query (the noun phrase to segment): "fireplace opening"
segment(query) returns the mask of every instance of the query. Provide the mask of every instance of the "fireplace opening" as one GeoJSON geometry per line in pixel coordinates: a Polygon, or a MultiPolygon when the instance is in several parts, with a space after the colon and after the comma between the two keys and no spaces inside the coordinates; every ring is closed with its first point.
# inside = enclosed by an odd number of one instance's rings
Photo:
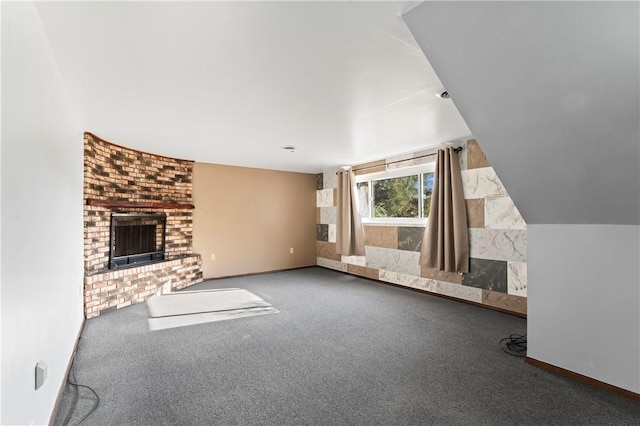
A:
{"type": "Polygon", "coordinates": [[[110,247],[110,258],[109,265],[110,269],[164,260],[165,252],[166,214],[150,213],[112,213],[111,218],[110,247]]]}

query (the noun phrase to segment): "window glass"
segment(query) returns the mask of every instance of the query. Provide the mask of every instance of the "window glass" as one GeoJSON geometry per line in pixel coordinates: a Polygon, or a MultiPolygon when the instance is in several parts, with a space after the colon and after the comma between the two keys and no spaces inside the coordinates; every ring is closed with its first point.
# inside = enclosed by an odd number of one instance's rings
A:
{"type": "Polygon", "coordinates": [[[357,183],[357,187],[359,203],[360,216],[363,218],[370,218],[370,205],[369,186],[369,182],[361,182],[357,183]]]}
{"type": "Polygon", "coordinates": [[[428,217],[430,212],[431,197],[432,195],[434,180],[434,173],[432,172],[430,173],[425,173],[422,175],[423,179],[423,217],[428,217]]]}
{"type": "Polygon", "coordinates": [[[412,218],[419,217],[419,175],[414,175],[402,177],[392,178],[372,181],[374,206],[373,207],[373,217],[382,218],[412,218]]]}

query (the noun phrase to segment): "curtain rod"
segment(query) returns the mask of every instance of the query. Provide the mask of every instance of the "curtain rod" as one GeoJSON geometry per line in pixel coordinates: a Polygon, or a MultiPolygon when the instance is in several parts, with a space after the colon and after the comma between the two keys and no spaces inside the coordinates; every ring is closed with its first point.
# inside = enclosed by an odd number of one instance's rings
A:
{"type": "MultiPolygon", "coordinates": [[[[436,152],[415,157],[406,159],[398,160],[383,164],[352,169],[353,172],[358,171],[381,167],[381,166],[385,166],[385,169],[389,165],[417,159],[424,158],[432,156],[437,155],[437,150],[436,152]]],[[[452,149],[454,152],[458,153],[464,149],[460,146],[452,149]]],[[[336,174],[338,173],[340,172],[336,172],[336,174]]]]}

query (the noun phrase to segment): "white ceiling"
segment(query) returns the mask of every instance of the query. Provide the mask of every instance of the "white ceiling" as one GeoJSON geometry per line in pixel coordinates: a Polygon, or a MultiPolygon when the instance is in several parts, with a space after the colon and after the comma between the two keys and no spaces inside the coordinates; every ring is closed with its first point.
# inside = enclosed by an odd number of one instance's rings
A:
{"type": "Polygon", "coordinates": [[[452,101],[435,98],[441,83],[400,16],[417,2],[78,2],[56,3],[44,2],[37,5],[50,45],[85,129],[111,141],[137,149],[195,161],[314,173],[333,167],[373,160],[465,138],[471,133],[452,101]],[[291,144],[297,147],[295,154],[283,151],[280,147],[291,144]]]}

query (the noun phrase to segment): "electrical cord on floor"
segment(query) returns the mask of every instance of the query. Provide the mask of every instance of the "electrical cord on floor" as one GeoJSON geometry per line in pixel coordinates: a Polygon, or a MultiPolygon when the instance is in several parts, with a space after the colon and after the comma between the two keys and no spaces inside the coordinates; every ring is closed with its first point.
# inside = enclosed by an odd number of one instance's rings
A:
{"type": "Polygon", "coordinates": [[[512,334],[508,337],[504,338],[500,340],[499,344],[503,351],[513,356],[520,357],[525,357],[527,349],[527,335],[512,334]]]}
{"type": "Polygon", "coordinates": [[[63,426],[67,426],[72,416],[76,410],[79,397],[79,391],[81,388],[88,389],[95,397],[95,402],[91,410],[76,424],[78,425],[82,424],[98,407],[100,403],[100,399],[97,393],[91,387],[86,385],[78,384],[75,373],[75,361],[78,348],[77,347],[72,357],[72,362],[67,379],[68,384],[74,387],[75,391],[71,408],[68,413],[63,422],[63,426]],[[73,381],[70,379],[73,378],[73,381]]]}

